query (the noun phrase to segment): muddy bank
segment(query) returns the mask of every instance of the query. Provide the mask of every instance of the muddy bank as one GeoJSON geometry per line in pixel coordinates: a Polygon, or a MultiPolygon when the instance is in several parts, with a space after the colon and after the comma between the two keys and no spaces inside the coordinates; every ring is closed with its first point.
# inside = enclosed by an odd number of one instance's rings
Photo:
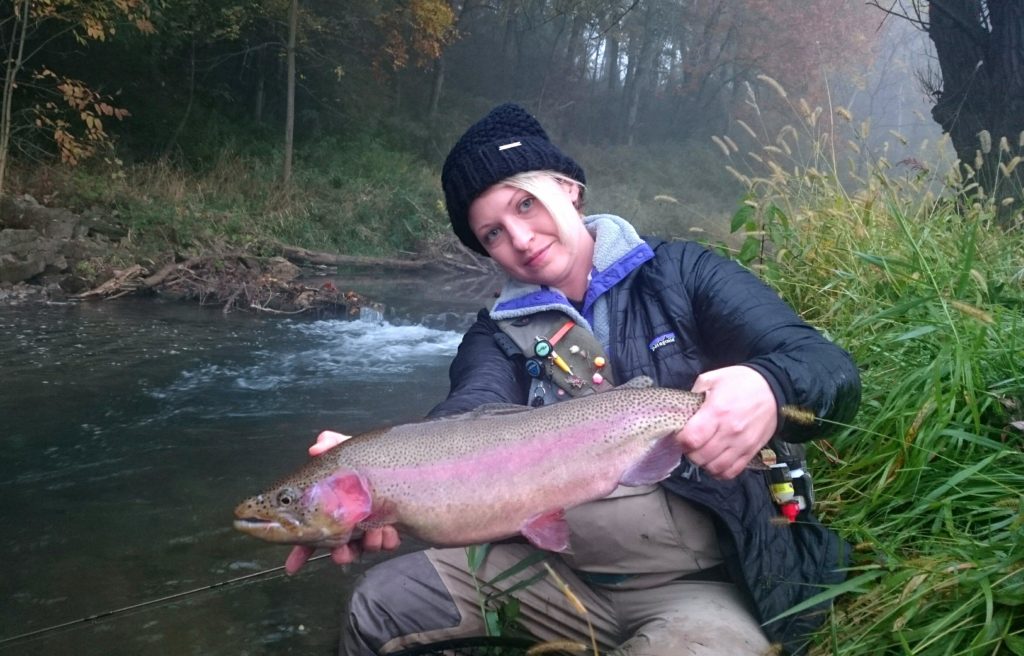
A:
{"type": "Polygon", "coordinates": [[[219,307],[225,312],[240,311],[278,314],[357,314],[362,307],[374,304],[354,289],[341,289],[333,283],[316,279],[343,266],[377,270],[420,272],[443,270],[464,270],[468,272],[486,272],[491,265],[466,251],[439,254],[423,259],[370,258],[317,252],[273,242],[259,246],[259,253],[218,250],[188,257],[170,253],[156,261],[133,252],[130,231],[113,216],[103,216],[99,211],[76,214],[65,209],[44,207],[27,196],[0,198],[0,303],[110,299],[130,295],[154,295],[219,307]]]}

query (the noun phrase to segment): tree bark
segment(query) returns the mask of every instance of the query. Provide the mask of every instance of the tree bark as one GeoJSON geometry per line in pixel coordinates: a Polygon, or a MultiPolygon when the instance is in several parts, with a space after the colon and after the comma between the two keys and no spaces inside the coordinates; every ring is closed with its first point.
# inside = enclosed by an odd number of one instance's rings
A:
{"type": "Polygon", "coordinates": [[[444,83],[445,73],[445,55],[443,52],[434,62],[434,71],[429,102],[428,113],[428,117],[432,122],[437,116],[444,83]]]}
{"type": "Polygon", "coordinates": [[[1007,165],[1015,155],[1024,155],[1020,142],[1024,128],[1024,0],[930,0],[928,34],[935,46],[942,78],[942,88],[937,94],[932,116],[949,136],[967,175],[973,171],[976,181],[987,196],[994,199],[1000,211],[1000,220],[1007,223],[1022,206],[1021,191],[1024,186],[1024,166],[1008,171],[1007,165]],[[988,138],[978,138],[984,131],[988,133],[988,138]],[[1014,200],[1002,203],[1007,197],[1014,200]]]}
{"type": "Polygon", "coordinates": [[[24,46],[29,18],[31,0],[23,0],[21,21],[14,22],[9,52],[7,58],[2,101],[2,113],[0,113],[0,197],[3,193],[9,154],[11,130],[13,96],[15,85],[16,77],[20,70],[23,60],[24,46]]]}
{"type": "Polygon", "coordinates": [[[605,47],[607,86],[608,94],[614,94],[617,90],[619,86],[619,41],[617,36],[609,34],[606,39],[605,47]]]}
{"type": "Polygon", "coordinates": [[[657,56],[657,43],[660,38],[659,30],[655,28],[658,9],[658,0],[651,0],[645,13],[644,28],[642,34],[642,40],[637,57],[636,67],[627,97],[625,134],[626,133],[626,146],[633,146],[635,141],[639,116],[640,99],[642,94],[649,86],[649,78],[652,74],[652,68],[657,56]]]}
{"type": "Polygon", "coordinates": [[[190,45],[189,64],[189,85],[188,98],[185,109],[179,122],[164,148],[162,158],[169,159],[189,119],[192,107],[194,102],[195,88],[196,59],[195,52],[195,36],[193,35],[190,45]]]}
{"type": "Polygon", "coordinates": [[[283,183],[289,184],[292,174],[292,166],[294,139],[295,98],[295,79],[296,75],[295,54],[298,17],[298,0],[292,0],[289,15],[289,25],[287,49],[287,95],[284,156],[283,183]]]}

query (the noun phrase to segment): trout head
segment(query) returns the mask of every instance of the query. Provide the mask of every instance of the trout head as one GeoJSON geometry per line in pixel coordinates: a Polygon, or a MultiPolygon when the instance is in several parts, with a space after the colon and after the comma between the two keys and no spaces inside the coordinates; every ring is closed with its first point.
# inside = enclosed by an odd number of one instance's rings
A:
{"type": "Polygon", "coordinates": [[[371,514],[372,500],[366,480],[359,473],[349,470],[338,470],[319,480],[304,480],[299,477],[283,481],[267,491],[243,501],[235,510],[235,528],[250,535],[270,542],[325,547],[336,547],[348,542],[356,526],[371,514]]]}

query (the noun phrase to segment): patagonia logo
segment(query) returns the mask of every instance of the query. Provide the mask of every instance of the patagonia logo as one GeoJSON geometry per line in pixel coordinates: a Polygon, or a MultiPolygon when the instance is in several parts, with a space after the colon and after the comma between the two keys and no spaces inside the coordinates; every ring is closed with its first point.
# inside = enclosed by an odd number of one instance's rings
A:
{"type": "Polygon", "coordinates": [[[668,332],[656,337],[649,343],[648,347],[651,352],[653,352],[665,346],[675,343],[676,339],[676,336],[674,332],[668,332]]]}

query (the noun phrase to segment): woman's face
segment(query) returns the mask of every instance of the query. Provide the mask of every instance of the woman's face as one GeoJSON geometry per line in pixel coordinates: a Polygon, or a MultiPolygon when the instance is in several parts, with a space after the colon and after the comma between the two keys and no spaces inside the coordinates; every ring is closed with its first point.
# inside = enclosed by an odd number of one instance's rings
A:
{"type": "MultiPolygon", "coordinates": [[[[580,257],[583,240],[593,240],[580,220],[573,221],[560,232],[558,224],[548,209],[528,191],[500,183],[489,188],[473,201],[469,209],[469,226],[494,260],[512,277],[523,282],[556,287],[567,292],[579,286],[579,276],[583,275],[583,287],[591,266],[589,251],[583,248],[585,257],[580,257]]],[[[559,203],[565,202],[576,216],[575,204],[579,194],[579,186],[549,179],[544,182],[558,188],[555,197],[559,203]]]]}

